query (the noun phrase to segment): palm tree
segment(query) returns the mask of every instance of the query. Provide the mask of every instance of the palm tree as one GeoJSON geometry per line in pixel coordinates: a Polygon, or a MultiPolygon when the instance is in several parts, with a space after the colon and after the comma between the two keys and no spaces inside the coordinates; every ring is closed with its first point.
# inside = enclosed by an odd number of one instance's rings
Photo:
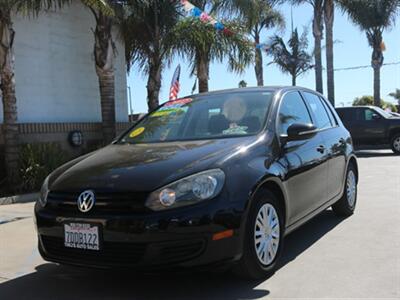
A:
{"type": "Polygon", "coordinates": [[[400,89],[396,89],[396,91],[389,94],[389,96],[390,96],[397,100],[398,101],[398,105],[400,109],[400,89]]]}
{"type": "Polygon", "coordinates": [[[2,93],[3,111],[3,130],[5,141],[5,163],[7,175],[7,180],[10,188],[19,182],[19,173],[18,162],[19,158],[18,139],[18,126],[17,101],[15,91],[15,77],[14,54],[14,40],[16,32],[14,31],[12,16],[15,14],[31,15],[36,16],[43,9],[47,9],[59,6],[69,1],[65,0],[1,0],[0,5],[0,76],[1,82],[0,89],[2,93]]]}
{"type": "Polygon", "coordinates": [[[159,104],[159,94],[161,86],[162,71],[166,64],[172,57],[172,47],[179,42],[175,34],[174,28],[177,23],[180,16],[179,6],[177,1],[164,0],[158,1],[154,0],[148,1],[146,5],[138,5],[136,0],[128,0],[128,6],[132,12],[124,21],[122,26],[122,34],[124,38],[126,47],[126,57],[128,68],[133,64],[137,64],[144,73],[148,75],[147,88],[147,98],[149,111],[154,110],[159,104]]]}
{"type": "Polygon", "coordinates": [[[99,83],[101,105],[103,140],[106,144],[112,141],[115,137],[116,133],[115,100],[115,79],[114,68],[115,46],[112,33],[113,25],[116,23],[115,12],[118,8],[118,1],[108,0],[82,0],[82,3],[86,5],[92,12],[96,22],[96,26],[94,32],[94,54],[95,68],[99,83]]]}
{"type": "Polygon", "coordinates": [[[330,102],[335,106],[335,100],[334,77],[334,63],[333,40],[333,34],[334,12],[334,0],[324,0],[324,18],[326,34],[326,62],[327,72],[326,70],[327,76],[327,95],[330,102]]]}
{"type": "Polygon", "coordinates": [[[228,70],[241,74],[247,65],[251,63],[253,56],[253,52],[254,46],[250,41],[243,37],[244,29],[235,21],[228,21],[224,22],[225,26],[233,33],[225,34],[217,31],[213,26],[203,23],[195,18],[185,18],[179,22],[175,29],[175,33],[179,42],[175,48],[182,56],[187,58],[190,62],[192,75],[196,75],[198,80],[200,93],[206,92],[210,89],[208,85],[210,64],[214,61],[223,62],[226,58],[228,61],[228,70]]]}
{"type": "Polygon", "coordinates": [[[349,17],[361,30],[366,32],[367,39],[370,46],[373,50],[371,60],[371,65],[374,71],[374,105],[381,106],[380,87],[380,70],[383,64],[384,59],[383,52],[383,31],[393,26],[398,8],[398,1],[388,0],[337,0],[341,8],[347,13],[349,17]]]}
{"type": "Polygon", "coordinates": [[[296,28],[292,33],[291,37],[288,42],[288,47],[285,43],[282,38],[278,36],[274,36],[271,41],[271,49],[270,53],[273,57],[272,63],[277,65],[283,73],[289,73],[292,77],[292,85],[295,86],[297,77],[311,69],[313,67],[312,63],[312,59],[311,55],[307,53],[308,44],[307,35],[306,29],[300,37],[296,28]]]}
{"type": "MultiPolygon", "coordinates": [[[[273,7],[278,2],[274,0],[254,0],[248,1],[236,0],[232,2],[233,9],[236,9],[244,19],[245,27],[248,32],[256,44],[260,44],[260,37],[263,30],[269,29],[277,26],[279,29],[283,29],[285,25],[285,20],[281,13],[273,7]]],[[[263,62],[262,49],[256,47],[255,54],[255,72],[258,86],[264,86],[263,69],[263,62]]]]}
{"type": "Polygon", "coordinates": [[[244,88],[247,87],[247,82],[245,80],[241,80],[238,84],[239,89],[240,88],[244,88]]]}
{"type": "Polygon", "coordinates": [[[323,37],[323,28],[324,6],[324,0],[291,0],[292,4],[309,3],[313,8],[313,24],[312,24],[314,40],[314,50],[315,70],[316,90],[321,93],[323,93],[323,88],[322,65],[322,53],[321,49],[322,49],[321,45],[323,37]]]}

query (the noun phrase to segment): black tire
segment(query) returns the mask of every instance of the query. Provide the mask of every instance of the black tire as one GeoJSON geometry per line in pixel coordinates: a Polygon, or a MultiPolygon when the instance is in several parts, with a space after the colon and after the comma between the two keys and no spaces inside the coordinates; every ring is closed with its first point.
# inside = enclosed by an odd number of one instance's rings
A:
{"type": "Polygon", "coordinates": [[[399,150],[398,146],[396,147],[400,141],[400,133],[398,133],[394,135],[391,139],[391,148],[394,153],[398,155],[400,155],[400,148],[399,150]]]}
{"type": "Polygon", "coordinates": [[[357,200],[357,185],[358,181],[357,174],[355,167],[351,162],[348,167],[348,169],[346,173],[346,179],[345,186],[342,198],[339,200],[333,205],[332,204],[332,209],[336,215],[340,216],[341,217],[346,217],[351,216],[354,212],[356,206],[357,200]],[[355,182],[354,199],[349,198],[349,192],[348,194],[350,176],[352,176],[351,173],[353,174],[355,182]]]}
{"type": "Polygon", "coordinates": [[[246,227],[244,235],[243,255],[233,270],[235,274],[242,278],[253,280],[262,279],[267,277],[273,274],[276,268],[276,265],[281,255],[283,247],[284,231],[284,216],[282,212],[282,209],[277,199],[274,194],[266,190],[263,194],[255,199],[250,209],[246,223],[246,227]],[[275,257],[272,262],[267,265],[263,265],[257,257],[255,241],[255,226],[257,215],[262,206],[269,203],[275,210],[279,220],[279,239],[278,248],[275,257]]]}

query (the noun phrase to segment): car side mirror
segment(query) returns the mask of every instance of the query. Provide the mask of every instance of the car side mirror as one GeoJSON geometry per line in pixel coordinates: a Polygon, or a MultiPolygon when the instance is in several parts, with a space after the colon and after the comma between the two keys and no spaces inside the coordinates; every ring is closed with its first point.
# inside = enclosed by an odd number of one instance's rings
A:
{"type": "Polygon", "coordinates": [[[381,117],[379,114],[373,113],[372,116],[373,121],[374,120],[378,120],[382,118],[381,117]]]}
{"type": "Polygon", "coordinates": [[[287,142],[292,141],[296,141],[309,139],[316,135],[317,131],[317,127],[312,124],[299,123],[295,123],[291,125],[290,125],[288,129],[287,130],[287,139],[286,137],[287,142]]]}

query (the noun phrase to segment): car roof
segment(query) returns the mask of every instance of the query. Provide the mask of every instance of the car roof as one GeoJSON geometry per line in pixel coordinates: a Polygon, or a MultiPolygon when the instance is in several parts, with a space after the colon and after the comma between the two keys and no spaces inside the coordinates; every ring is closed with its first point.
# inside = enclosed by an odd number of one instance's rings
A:
{"type": "Polygon", "coordinates": [[[295,91],[304,91],[314,93],[320,95],[321,97],[325,97],[324,96],[317,92],[313,90],[307,88],[296,86],[264,86],[260,87],[253,87],[237,88],[221,90],[214,91],[203,93],[195,94],[185,97],[190,97],[205,96],[212,95],[225,94],[237,92],[245,93],[246,92],[260,92],[264,91],[267,92],[267,91],[276,93],[280,92],[295,91]]]}
{"type": "Polygon", "coordinates": [[[356,106],[342,107],[338,107],[335,109],[340,110],[350,109],[365,108],[369,108],[373,109],[377,107],[375,106],[368,106],[364,105],[366,106],[356,106]]]}

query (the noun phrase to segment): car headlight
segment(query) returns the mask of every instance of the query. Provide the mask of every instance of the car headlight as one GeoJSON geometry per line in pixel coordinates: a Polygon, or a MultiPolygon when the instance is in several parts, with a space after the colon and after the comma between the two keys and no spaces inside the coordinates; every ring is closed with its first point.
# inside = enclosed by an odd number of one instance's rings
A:
{"type": "Polygon", "coordinates": [[[38,201],[42,207],[45,207],[47,203],[47,199],[49,191],[48,188],[49,175],[44,181],[44,182],[41,188],[40,193],[38,200],[38,201]]]}
{"type": "Polygon", "coordinates": [[[221,192],[225,179],[225,175],[223,171],[219,169],[212,169],[189,176],[174,182],[150,194],[145,204],[150,209],[157,211],[195,204],[202,201],[214,198],[216,196],[221,192]]]}

